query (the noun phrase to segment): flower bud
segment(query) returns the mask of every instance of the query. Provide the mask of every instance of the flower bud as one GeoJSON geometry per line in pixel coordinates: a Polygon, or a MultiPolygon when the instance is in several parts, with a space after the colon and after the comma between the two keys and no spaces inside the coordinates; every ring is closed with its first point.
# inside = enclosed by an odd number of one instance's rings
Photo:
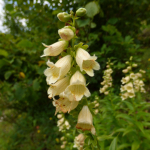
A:
{"type": "Polygon", "coordinates": [[[59,119],[60,119],[64,116],[62,114],[58,114],[57,117],[59,119]]]}
{"type": "Polygon", "coordinates": [[[146,73],[146,71],[141,69],[139,71],[142,73],[146,73]]]}
{"type": "Polygon", "coordinates": [[[137,67],[139,65],[135,64],[132,64],[132,67],[137,67]]]}
{"type": "Polygon", "coordinates": [[[63,149],[65,148],[65,145],[62,145],[60,146],[62,150],[63,149]]]}
{"type": "Polygon", "coordinates": [[[132,56],[128,59],[131,60],[133,59],[133,56],[132,56]]]}
{"type": "Polygon", "coordinates": [[[58,33],[62,39],[67,41],[71,40],[74,36],[74,32],[69,28],[67,26],[63,28],[58,30],[58,33]]]}
{"type": "Polygon", "coordinates": [[[95,109],[94,112],[96,114],[100,111],[97,109],[95,109]]]}
{"type": "Polygon", "coordinates": [[[133,68],[130,66],[128,66],[127,69],[130,70],[133,68]]]}
{"type": "Polygon", "coordinates": [[[63,22],[66,22],[70,20],[71,18],[71,17],[68,13],[64,12],[57,14],[58,19],[63,22]]]}
{"type": "Polygon", "coordinates": [[[59,139],[62,141],[64,141],[65,137],[64,136],[59,139]]]}
{"type": "Polygon", "coordinates": [[[129,64],[129,61],[126,61],[128,62],[124,62],[127,64],[129,64]]]}
{"type": "Polygon", "coordinates": [[[108,95],[109,93],[109,91],[104,92],[105,95],[108,95]]]}
{"type": "Polygon", "coordinates": [[[130,70],[127,69],[122,70],[123,73],[126,73],[130,70]]]}
{"type": "Polygon", "coordinates": [[[80,8],[76,11],[76,15],[80,17],[84,16],[86,13],[86,9],[84,8],[80,8]]]}

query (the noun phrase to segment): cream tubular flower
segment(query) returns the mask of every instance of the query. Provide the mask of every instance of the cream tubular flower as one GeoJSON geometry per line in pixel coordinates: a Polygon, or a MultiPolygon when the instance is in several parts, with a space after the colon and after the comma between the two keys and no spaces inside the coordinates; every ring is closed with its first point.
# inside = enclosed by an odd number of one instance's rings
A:
{"type": "Polygon", "coordinates": [[[55,84],[51,84],[48,90],[49,98],[54,97],[56,95],[58,95],[64,91],[69,84],[69,77],[66,77],[62,79],[57,81],[55,84]]]}
{"type": "Polygon", "coordinates": [[[59,55],[62,51],[66,49],[68,45],[68,41],[59,41],[53,44],[48,46],[49,45],[42,44],[46,47],[48,47],[44,49],[44,54],[40,57],[49,56],[55,56],[59,55]]]}
{"type": "Polygon", "coordinates": [[[57,100],[55,100],[55,102],[57,105],[56,106],[56,110],[55,114],[60,110],[64,113],[68,113],[66,112],[70,113],[69,112],[77,107],[79,102],[78,101],[74,101],[74,97],[70,94],[71,95],[67,95],[63,93],[62,93],[58,96],[61,97],[57,100]]]}
{"type": "Polygon", "coordinates": [[[128,96],[131,98],[135,97],[135,95],[134,90],[130,90],[132,91],[128,92],[128,96]]]}
{"type": "Polygon", "coordinates": [[[47,84],[51,84],[56,82],[58,80],[65,76],[67,74],[71,67],[71,62],[72,58],[71,55],[68,55],[60,59],[54,64],[52,62],[48,61],[47,64],[50,68],[47,68],[44,72],[45,76],[47,76],[47,84]]]}
{"type": "Polygon", "coordinates": [[[63,28],[58,30],[58,33],[62,39],[67,41],[71,40],[74,36],[74,32],[69,28],[66,26],[63,28]]]}
{"type": "Polygon", "coordinates": [[[128,98],[129,97],[128,93],[125,93],[121,95],[121,99],[124,100],[128,98]]]}
{"type": "Polygon", "coordinates": [[[127,91],[129,92],[133,91],[133,84],[130,82],[124,86],[127,91]]]}
{"type": "Polygon", "coordinates": [[[74,75],[71,77],[70,81],[70,85],[66,88],[65,93],[66,94],[72,94],[74,97],[76,101],[80,101],[82,98],[84,94],[87,98],[88,97],[91,95],[87,87],[86,86],[86,81],[83,75],[78,71],[76,71],[74,75]]]}
{"type": "Polygon", "coordinates": [[[90,130],[90,132],[93,126],[93,118],[91,113],[88,107],[88,106],[85,105],[85,107],[84,105],[78,116],[78,121],[76,127],[76,128],[81,129],[84,131],[85,130],[90,130]]]}
{"type": "Polygon", "coordinates": [[[124,84],[128,82],[129,82],[130,78],[131,77],[127,76],[123,78],[122,78],[121,82],[123,83],[121,84],[124,84]]]}
{"type": "Polygon", "coordinates": [[[95,61],[97,58],[96,56],[90,56],[90,54],[88,52],[81,48],[78,48],[77,50],[76,57],[76,61],[79,66],[81,71],[83,71],[83,70],[90,76],[94,76],[93,68],[94,70],[98,70],[100,69],[100,65],[95,61]]]}

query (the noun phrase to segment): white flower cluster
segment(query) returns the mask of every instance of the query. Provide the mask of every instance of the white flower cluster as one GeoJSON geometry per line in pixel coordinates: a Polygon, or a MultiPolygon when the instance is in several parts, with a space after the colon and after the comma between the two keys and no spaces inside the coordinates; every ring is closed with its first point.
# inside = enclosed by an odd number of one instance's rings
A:
{"type": "Polygon", "coordinates": [[[59,131],[62,131],[69,130],[71,126],[70,125],[69,123],[65,118],[63,114],[58,114],[57,117],[59,120],[57,122],[57,126],[59,127],[59,131]]]}
{"type": "Polygon", "coordinates": [[[123,73],[126,73],[126,76],[122,78],[121,83],[122,81],[121,89],[120,87],[121,93],[121,99],[124,100],[128,98],[132,98],[135,97],[135,92],[141,92],[145,93],[146,92],[144,88],[144,83],[142,79],[142,77],[145,72],[144,70],[141,70],[137,73],[132,72],[132,67],[137,67],[137,64],[133,64],[129,62],[126,62],[126,64],[130,64],[130,66],[128,66],[125,70],[124,68],[123,73]]]}
{"type": "Polygon", "coordinates": [[[114,64],[109,62],[111,61],[108,61],[107,64],[106,68],[107,66],[107,68],[104,72],[104,76],[103,77],[104,81],[100,83],[102,84],[100,85],[104,85],[102,86],[104,87],[100,88],[100,93],[104,93],[106,95],[110,94],[109,93],[109,88],[112,87],[112,79],[111,75],[113,72],[112,67],[111,69],[111,65],[112,65],[114,64]]]}
{"type": "Polygon", "coordinates": [[[73,147],[78,149],[79,150],[83,150],[83,148],[85,137],[83,134],[79,134],[79,135],[75,137],[74,142],[74,146],[73,147]]]}
{"type": "MultiPolygon", "coordinates": [[[[72,110],[76,108],[78,106],[79,102],[83,97],[83,96],[88,97],[91,95],[86,85],[86,80],[83,74],[83,73],[87,73],[90,77],[94,76],[94,71],[92,70],[98,70],[100,69],[100,65],[96,62],[97,57],[95,55],[91,56],[85,49],[89,47],[80,43],[79,44],[72,47],[67,48],[71,39],[73,41],[76,36],[75,27],[69,26],[66,26],[58,31],[58,32],[61,38],[60,41],[48,46],[48,45],[43,44],[46,48],[44,49],[44,53],[41,57],[48,56],[57,56],[67,49],[67,51],[66,55],[61,58],[55,63],[54,63],[49,60],[47,61],[47,65],[48,67],[44,72],[46,79],[47,84],[51,86],[48,89],[48,96],[51,100],[53,97],[53,104],[56,108],[56,110],[55,115],[59,112],[68,113],[72,110]],[[56,95],[59,95],[59,99],[57,101],[55,98],[56,95]]],[[[93,120],[92,115],[88,107],[89,106],[83,106],[78,118],[78,122],[76,126],[76,127],[81,129],[84,130],[91,130],[92,133],[95,134],[95,129],[93,126],[93,120]]],[[[60,119],[57,123],[61,132],[64,128],[64,125],[67,129],[71,127],[70,126],[68,122],[62,117],[58,118],[60,119]]],[[[69,15],[65,13],[62,13],[58,14],[59,21],[60,20],[64,22],[69,19],[71,19],[69,15]]],[[[86,11],[84,8],[84,15],[86,11]]],[[[83,14],[83,9],[81,9],[81,10],[83,14]]]]}
{"type": "Polygon", "coordinates": [[[66,147],[67,141],[66,141],[64,136],[60,138],[60,141],[62,141],[62,146],[61,144],[60,148],[63,149],[66,147]]]}

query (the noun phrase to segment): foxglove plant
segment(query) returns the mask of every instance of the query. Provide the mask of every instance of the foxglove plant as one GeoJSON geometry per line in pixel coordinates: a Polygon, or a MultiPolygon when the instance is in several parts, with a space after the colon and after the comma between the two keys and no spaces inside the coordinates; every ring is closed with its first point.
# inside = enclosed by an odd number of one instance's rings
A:
{"type": "MultiPolygon", "coordinates": [[[[55,114],[60,113],[56,116],[59,118],[57,125],[59,127],[59,131],[64,131],[64,128],[69,130],[70,124],[66,120],[62,114],[63,113],[68,113],[73,110],[76,111],[76,107],[77,109],[79,104],[82,108],[79,113],[76,127],[78,129],[82,129],[83,131],[88,130],[94,135],[97,135],[93,123],[93,116],[98,110],[95,111],[96,108],[98,108],[99,104],[98,102],[94,103],[94,104],[87,101],[87,97],[90,97],[91,93],[87,87],[86,82],[85,73],[90,76],[94,76],[94,70],[99,70],[100,66],[98,62],[96,62],[97,56],[91,56],[86,50],[88,47],[88,45],[83,45],[83,43],[75,44],[77,36],[76,35],[75,21],[80,17],[86,14],[86,8],[81,8],[76,11],[76,15],[72,12],[68,14],[64,12],[58,14],[57,16],[59,20],[63,22],[67,22],[67,26],[63,27],[63,28],[58,30],[58,34],[60,35],[61,39],[57,42],[49,46],[42,44],[46,47],[44,50],[44,54],[40,57],[49,56],[57,56],[60,54],[62,57],[55,64],[49,60],[48,60],[47,64],[48,68],[44,72],[46,79],[47,84],[51,87],[48,88],[48,96],[51,100],[53,97],[53,104],[56,108],[55,114]],[[59,98],[56,101],[55,96],[59,94],[59,98]]],[[[85,136],[81,133],[76,140],[79,141],[79,147],[83,147],[85,136]]],[[[63,144],[61,146],[62,150],[64,148],[67,142],[63,140],[63,144]]]]}
{"type": "Polygon", "coordinates": [[[133,63],[132,60],[132,56],[131,56],[129,61],[126,62],[127,66],[128,64],[127,68],[122,71],[122,72],[126,74],[126,76],[122,78],[121,83],[122,81],[121,89],[120,87],[121,95],[121,99],[124,100],[128,98],[133,98],[135,97],[135,93],[138,92],[146,93],[144,92],[146,92],[144,88],[144,83],[142,79],[142,77],[145,72],[144,70],[139,70],[139,72],[138,73],[134,73],[133,70],[133,68],[137,67],[137,64],[133,63]]]}

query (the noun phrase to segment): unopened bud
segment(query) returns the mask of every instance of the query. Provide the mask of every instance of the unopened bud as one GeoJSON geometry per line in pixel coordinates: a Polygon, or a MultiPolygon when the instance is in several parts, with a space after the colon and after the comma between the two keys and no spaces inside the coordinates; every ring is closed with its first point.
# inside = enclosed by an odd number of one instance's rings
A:
{"type": "Polygon", "coordinates": [[[71,40],[74,36],[74,32],[68,27],[67,26],[63,28],[58,30],[58,33],[62,39],[67,41],[71,40]]]}
{"type": "Polygon", "coordinates": [[[141,69],[139,71],[142,73],[146,73],[146,71],[141,69]]]}
{"type": "Polygon", "coordinates": [[[99,105],[99,103],[97,103],[96,102],[95,107],[98,107],[99,105]]]}
{"type": "Polygon", "coordinates": [[[127,73],[128,71],[128,69],[126,69],[122,70],[123,73],[127,73]]]}
{"type": "Polygon", "coordinates": [[[66,22],[70,20],[71,18],[71,17],[68,13],[64,12],[57,14],[58,19],[63,22],[66,22]]]}
{"type": "Polygon", "coordinates": [[[133,58],[133,56],[131,56],[129,60],[132,60],[133,58]]]}
{"type": "Polygon", "coordinates": [[[108,95],[110,93],[107,91],[103,93],[106,95],[108,95]]]}
{"type": "Polygon", "coordinates": [[[66,138],[64,136],[59,139],[62,141],[66,138]]]}
{"type": "Polygon", "coordinates": [[[76,11],[76,15],[80,17],[84,16],[86,13],[86,9],[84,8],[80,8],[76,11]]]}
{"type": "Polygon", "coordinates": [[[133,67],[137,67],[139,65],[135,64],[132,64],[133,67]]]}
{"type": "Polygon", "coordinates": [[[57,117],[59,119],[60,119],[64,116],[62,114],[58,114],[57,117]]]}
{"type": "Polygon", "coordinates": [[[127,62],[124,63],[129,64],[128,60],[127,62]]]}
{"type": "Polygon", "coordinates": [[[133,68],[130,66],[128,66],[127,69],[130,70],[133,68]]]}
{"type": "Polygon", "coordinates": [[[60,146],[62,150],[63,149],[65,148],[65,145],[62,145],[60,146]]]}
{"type": "Polygon", "coordinates": [[[97,109],[95,109],[94,112],[96,114],[100,111],[97,109]]]}

